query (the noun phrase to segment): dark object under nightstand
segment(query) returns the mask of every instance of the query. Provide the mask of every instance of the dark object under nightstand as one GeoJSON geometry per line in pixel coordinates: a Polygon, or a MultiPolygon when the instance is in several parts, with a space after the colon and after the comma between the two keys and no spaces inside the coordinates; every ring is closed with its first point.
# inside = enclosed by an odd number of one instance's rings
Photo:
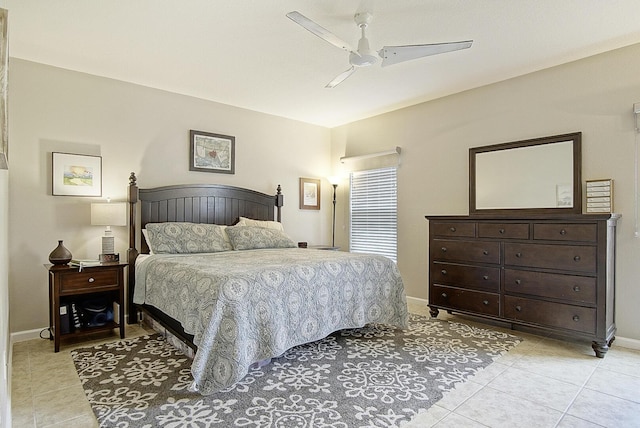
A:
{"type": "Polygon", "coordinates": [[[79,268],[66,265],[44,265],[48,269],[49,279],[49,295],[50,339],[54,341],[54,351],[59,352],[61,337],[78,337],[102,331],[108,331],[119,328],[121,338],[125,338],[124,301],[124,271],[127,263],[109,263],[96,266],[79,268]]]}

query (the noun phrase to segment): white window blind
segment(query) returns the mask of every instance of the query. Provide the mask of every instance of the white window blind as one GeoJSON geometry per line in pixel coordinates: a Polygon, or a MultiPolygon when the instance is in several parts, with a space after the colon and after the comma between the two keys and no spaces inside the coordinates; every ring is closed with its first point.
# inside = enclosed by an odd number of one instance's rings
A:
{"type": "Polygon", "coordinates": [[[397,261],[397,167],[388,167],[379,169],[355,172],[351,172],[350,198],[351,208],[350,251],[355,252],[380,254],[397,261]]]}

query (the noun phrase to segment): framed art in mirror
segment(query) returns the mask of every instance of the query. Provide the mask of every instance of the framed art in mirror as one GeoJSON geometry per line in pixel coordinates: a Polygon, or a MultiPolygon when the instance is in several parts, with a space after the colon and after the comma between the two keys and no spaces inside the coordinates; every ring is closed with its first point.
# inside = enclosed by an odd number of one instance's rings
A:
{"type": "Polygon", "coordinates": [[[469,209],[471,215],[520,215],[543,214],[582,214],[581,155],[581,132],[552,136],[479,147],[469,149],[469,209]]]}

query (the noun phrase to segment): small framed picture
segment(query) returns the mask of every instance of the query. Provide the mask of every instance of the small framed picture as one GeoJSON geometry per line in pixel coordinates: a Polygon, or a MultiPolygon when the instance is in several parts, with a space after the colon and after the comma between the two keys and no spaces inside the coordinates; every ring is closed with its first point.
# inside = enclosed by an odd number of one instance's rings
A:
{"type": "Polygon", "coordinates": [[[320,179],[300,178],[300,209],[316,210],[320,210],[320,179]]]}
{"type": "Polygon", "coordinates": [[[190,161],[189,170],[193,171],[235,174],[235,137],[199,131],[190,130],[190,161]]]}
{"type": "Polygon", "coordinates": [[[52,195],[57,196],[102,196],[102,182],[101,178],[102,158],[98,156],[72,154],[66,153],[52,152],[52,195]]]}

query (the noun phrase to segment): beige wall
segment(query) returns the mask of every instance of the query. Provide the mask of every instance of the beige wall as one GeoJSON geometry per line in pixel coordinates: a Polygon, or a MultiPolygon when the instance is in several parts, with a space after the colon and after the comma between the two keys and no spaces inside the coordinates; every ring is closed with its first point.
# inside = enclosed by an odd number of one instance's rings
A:
{"type": "MultiPolygon", "coordinates": [[[[10,118],[11,152],[9,227],[10,255],[9,290],[11,309],[10,327],[12,332],[43,328],[48,325],[48,298],[46,270],[43,265],[60,238],[75,257],[97,258],[103,227],[90,226],[89,204],[97,198],[51,196],[51,151],[102,155],[103,169],[103,195],[118,200],[124,200],[130,172],[135,171],[141,188],[180,183],[218,183],[250,188],[267,193],[275,193],[276,185],[281,184],[285,195],[283,222],[285,229],[294,240],[318,244],[329,242],[331,236],[330,185],[323,180],[323,211],[298,210],[298,177],[327,177],[330,173],[330,131],[325,128],[157,90],[11,58],[10,118]],[[188,136],[191,129],[236,136],[236,156],[235,175],[192,172],[188,170],[188,136]]],[[[115,231],[117,251],[123,256],[128,242],[125,228],[117,227],[115,231]]]]}
{"type": "MultiPolygon", "coordinates": [[[[635,135],[632,105],[640,100],[640,44],[565,65],[400,110],[333,129],[332,133],[334,169],[339,170],[338,157],[346,155],[355,155],[389,149],[397,145],[402,147],[401,164],[398,171],[399,202],[399,267],[404,279],[408,295],[427,299],[427,215],[468,214],[468,148],[473,147],[546,136],[582,131],[583,179],[614,178],[615,190],[614,209],[623,216],[618,228],[616,316],[619,336],[640,340],[640,317],[636,308],[640,298],[638,282],[640,275],[640,239],[634,236],[634,165],[635,135]]],[[[340,245],[346,245],[345,222],[348,218],[347,193],[341,193],[337,219],[340,245]]]]}
{"type": "MultiPolygon", "coordinates": [[[[618,231],[617,300],[618,335],[640,340],[640,324],[634,308],[640,297],[635,278],[640,277],[640,239],[634,237],[634,164],[635,136],[632,104],[640,101],[640,44],[591,58],[375,117],[330,130],[310,125],[183,96],[13,59],[11,65],[10,119],[12,167],[10,174],[10,268],[11,328],[13,332],[43,327],[47,324],[46,272],[41,266],[58,239],[63,239],[76,256],[91,257],[99,251],[101,229],[89,226],[88,199],[50,196],[50,154],[51,150],[103,155],[105,196],[123,199],[129,171],[137,171],[141,187],[180,182],[212,182],[249,187],[269,193],[279,182],[285,190],[284,225],[294,239],[326,244],[331,234],[330,185],[323,180],[323,212],[298,211],[298,177],[321,177],[342,171],[338,157],[386,150],[398,145],[403,148],[399,170],[399,264],[409,296],[427,298],[427,214],[468,214],[468,149],[472,147],[578,131],[583,131],[583,179],[610,178],[615,179],[615,211],[623,215],[618,231]],[[235,176],[189,172],[187,166],[187,137],[189,128],[237,136],[237,168],[235,176]],[[37,213],[37,221],[29,220],[26,213],[37,213]]],[[[348,249],[348,183],[346,179],[338,188],[336,244],[348,249]]],[[[126,229],[115,231],[120,253],[125,251],[126,229]]]]}

